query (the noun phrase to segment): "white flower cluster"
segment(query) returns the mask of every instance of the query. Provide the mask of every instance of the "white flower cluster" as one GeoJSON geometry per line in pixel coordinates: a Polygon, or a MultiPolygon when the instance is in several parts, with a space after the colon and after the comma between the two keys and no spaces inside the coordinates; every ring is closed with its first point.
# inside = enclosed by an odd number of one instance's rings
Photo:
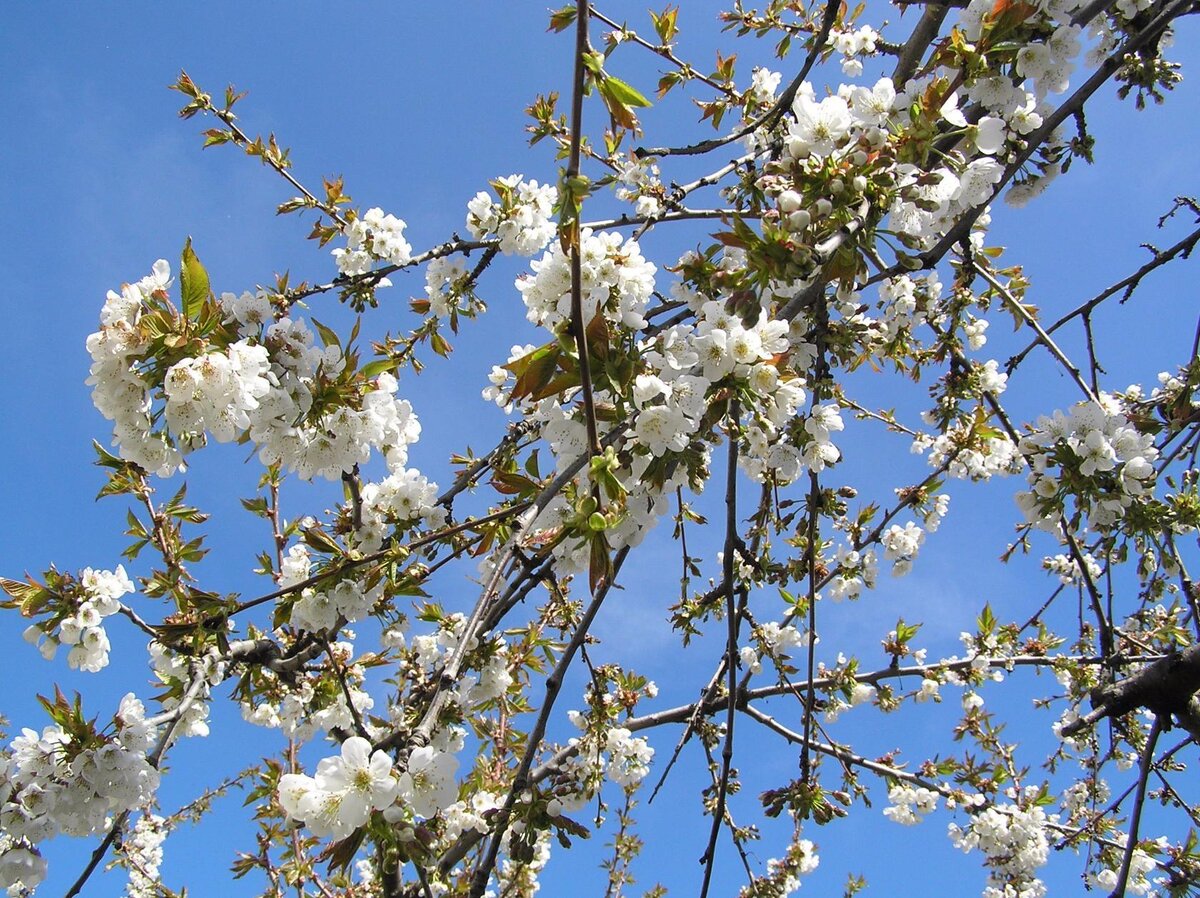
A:
{"type": "MultiPolygon", "coordinates": [[[[332,696],[325,690],[317,691],[321,678],[320,672],[312,672],[298,681],[277,679],[270,698],[257,703],[243,702],[241,708],[243,718],[254,725],[280,729],[286,737],[300,743],[306,742],[318,732],[344,731],[353,729],[357,718],[364,719],[374,706],[374,699],[363,688],[363,668],[350,663],[354,647],[345,641],[329,644],[333,654],[344,667],[345,688],[336,690],[332,696]]],[[[373,725],[368,722],[368,731],[374,734],[373,725]]],[[[263,677],[274,678],[273,674],[264,672],[263,677]]]]}
{"type": "Polygon", "coordinates": [[[925,535],[924,530],[910,520],[903,527],[893,524],[882,535],[880,540],[885,550],[885,559],[893,561],[892,576],[902,576],[909,572],[923,542],[925,535]]]}
{"type": "MultiPolygon", "coordinates": [[[[199,677],[205,681],[194,695],[193,699],[183,710],[173,732],[175,736],[204,737],[209,736],[208,715],[208,699],[211,686],[219,685],[225,677],[226,666],[215,646],[204,655],[195,659],[181,655],[159,642],[153,641],[148,646],[152,670],[161,684],[169,689],[173,687],[181,694],[188,690],[194,677],[199,677]]],[[[173,694],[162,697],[161,702],[164,711],[172,711],[180,705],[180,697],[173,694]]]]}
{"type": "Polygon", "coordinates": [[[6,834],[0,834],[0,889],[4,889],[6,894],[12,898],[21,898],[33,892],[46,876],[48,866],[44,858],[34,850],[16,842],[13,838],[6,834]]]}
{"type": "Polygon", "coordinates": [[[455,702],[463,708],[469,710],[493,701],[506,694],[515,681],[510,669],[511,660],[507,646],[501,636],[496,636],[492,644],[492,653],[477,671],[461,674],[454,691],[455,702]]]}
{"type": "Polygon", "coordinates": [[[839,602],[845,599],[855,600],[860,596],[864,588],[875,588],[878,572],[878,556],[873,548],[860,551],[841,544],[836,551],[836,571],[827,588],[826,595],[834,602],[839,602]]]}
{"type": "MultiPolygon", "coordinates": [[[[826,722],[833,723],[847,710],[874,701],[878,695],[878,689],[869,683],[857,682],[851,687],[849,696],[845,700],[837,693],[831,694],[824,715],[826,722]]],[[[839,655],[839,663],[844,656],[839,655]]]]}
{"type": "MultiPolygon", "coordinates": [[[[1046,893],[1045,885],[1035,874],[1047,862],[1049,851],[1047,826],[1051,821],[1040,806],[1024,808],[1014,804],[990,806],[972,815],[970,823],[965,830],[952,822],[947,830],[954,846],[964,851],[979,850],[985,855],[985,863],[990,868],[988,884],[983,893],[984,898],[1042,898],[1046,893]]],[[[1030,790],[1036,795],[1036,787],[1030,790]]]]}
{"type": "MultiPolygon", "coordinates": [[[[778,471],[781,482],[788,482],[800,473],[801,453],[779,439],[784,427],[792,420],[806,396],[802,379],[782,379],[773,360],[789,350],[788,324],[762,314],[750,328],[716,299],[700,302],[695,326],[679,325],[666,330],[644,348],[643,360],[656,373],[638,376],[633,395],[639,411],[634,427],[638,439],[654,456],[684,448],[707,409],[707,394],[713,384],[729,376],[744,379],[756,401],[746,438],[749,454],[741,458],[744,467],[761,481],[769,470],[778,471]]],[[[812,425],[818,434],[826,419],[820,417],[812,425]]],[[[832,429],[840,429],[840,418],[832,429]]]]}
{"type": "Polygon", "coordinates": [[[528,257],[543,249],[556,234],[556,225],[552,218],[554,205],[557,200],[557,189],[551,185],[540,185],[536,180],[526,181],[521,174],[496,179],[492,184],[499,197],[499,203],[486,192],[479,192],[468,204],[467,227],[474,239],[481,240],[494,236],[498,238],[501,251],[506,255],[515,254],[528,257]]]}
{"type": "Polygon", "coordinates": [[[268,351],[263,345],[252,345],[243,340],[233,344],[224,352],[210,352],[199,358],[186,358],[173,365],[166,373],[163,386],[166,397],[166,420],[172,434],[186,445],[202,443],[206,429],[220,443],[230,442],[251,425],[250,413],[258,409],[260,402],[272,389],[267,377],[270,370],[268,351]]]}
{"type": "Polygon", "coordinates": [[[787,659],[790,649],[803,645],[804,639],[803,634],[792,625],[782,625],[776,622],[768,622],[755,627],[753,634],[760,646],[761,654],[751,645],[743,646],[740,651],[741,662],[754,674],[761,673],[761,659],[763,655],[777,659],[787,659]]]}
{"type": "Polygon", "coordinates": [[[773,102],[777,91],[782,79],[782,74],[763,67],[755,67],[752,71],[751,85],[746,94],[746,100],[755,105],[761,105],[773,102]]]}
{"type": "Polygon", "coordinates": [[[381,482],[364,484],[361,490],[362,512],[362,526],[357,532],[359,550],[366,553],[377,551],[381,547],[389,525],[410,526],[418,522],[435,529],[445,525],[446,509],[436,504],[438,487],[417,470],[397,467],[381,482]]]}
{"type": "Polygon", "coordinates": [[[68,664],[71,668],[95,673],[108,665],[110,644],[102,620],[120,611],[122,596],[136,591],[122,565],[118,565],[115,571],[97,570],[86,568],[80,574],[79,581],[84,596],[79,602],[73,613],[60,621],[56,632],[48,633],[39,625],[32,625],[23,632],[25,640],[37,645],[46,660],[52,658],[60,644],[69,645],[68,664]]]}
{"type": "Polygon", "coordinates": [[[121,295],[110,292],[101,314],[101,330],[87,338],[93,363],[89,380],[97,408],[114,423],[114,442],[122,457],[164,477],[183,467],[184,453],[203,444],[208,432],[219,442],[229,442],[248,432],[265,464],[277,463],[307,479],[317,476],[335,479],[368,459],[374,449],[384,452],[392,472],[405,465],[408,445],[419,439],[420,426],[408,402],[395,397],[397,380],[386,372],[344,404],[313,410],[317,379],[338,377],[346,362],[339,346],[315,347],[313,334],[303,321],[285,317],[274,321],[269,298],[263,293],[223,294],[221,302],[229,321],[236,321],[242,339],[220,350],[178,360],[166,372],[162,386],[166,429],[155,430],[152,422],[153,394],[139,370],[148,348],[135,327],[145,304],[153,297],[163,300],[170,281],[167,262],[159,260],[152,275],[136,285],[126,285],[121,295]]]}
{"type": "Polygon", "coordinates": [[[87,384],[93,386],[93,402],[104,417],[114,422],[114,445],[119,445],[121,457],[133,462],[145,469],[167,476],[182,465],[182,454],[170,444],[164,432],[155,432],[150,418],[151,396],[146,383],[137,369],[138,358],[146,351],[146,340],[135,330],[143,305],[155,294],[164,295],[171,282],[169,266],[165,260],[157,260],[151,274],[134,285],[124,284],[120,295],[110,290],[100,314],[101,328],[87,338],[86,347],[93,360],[87,384]]]}
{"type": "MultiPolygon", "coordinates": [[[[645,324],[643,313],[654,289],[656,267],[644,259],[635,240],[623,240],[620,234],[613,232],[594,233],[585,227],[581,235],[581,285],[584,322],[589,322],[598,314],[627,328],[642,328],[645,324]]],[[[515,282],[526,306],[528,320],[555,333],[571,316],[571,282],[569,257],[556,242],[542,258],[531,263],[534,276],[523,275],[515,282]]]]}
{"type": "Polygon", "coordinates": [[[299,629],[314,633],[333,630],[341,620],[353,622],[366,617],[382,595],[382,584],[369,592],[364,592],[359,583],[352,579],[344,579],[332,586],[317,589],[310,587],[303,590],[291,610],[290,623],[299,629]]]}
{"type": "Polygon", "coordinates": [[[765,875],[753,881],[739,890],[738,898],[757,898],[762,895],[770,895],[785,898],[799,889],[801,885],[800,877],[813,872],[819,865],[820,860],[816,845],[809,839],[799,839],[792,842],[785,857],[781,858],[772,858],[767,861],[765,875]]]}
{"type": "Polygon", "coordinates": [[[1020,448],[1031,466],[1028,480],[1031,490],[1017,494],[1017,501],[1029,522],[1044,529],[1054,530],[1070,493],[1079,511],[1084,512],[1092,526],[1107,528],[1118,522],[1133,502],[1152,491],[1155,479],[1154,461],[1159,457],[1151,435],[1141,433],[1131,424],[1121,401],[1102,392],[1097,400],[1078,403],[1067,412],[1057,411],[1051,416],[1042,416],[1032,430],[1021,439],[1020,448]]]}
{"type": "Polygon", "coordinates": [[[891,340],[904,330],[912,331],[922,323],[941,325],[946,317],[936,310],[940,308],[939,300],[943,286],[936,272],[932,272],[920,278],[903,275],[887,279],[880,284],[879,293],[882,312],[881,323],[886,327],[886,339],[891,340]]]}
{"type": "MultiPolygon", "coordinates": [[[[1061,583],[1065,585],[1083,582],[1082,573],[1078,564],[1071,556],[1061,553],[1051,557],[1044,557],[1042,567],[1052,574],[1057,575],[1061,583]]],[[[1089,580],[1093,583],[1097,582],[1102,573],[1100,565],[1090,553],[1084,552],[1082,555],[1089,580]]]]}
{"type": "Polygon", "coordinates": [[[370,271],[373,262],[377,260],[396,265],[406,265],[411,259],[411,246],[403,236],[406,223],[376,207],[371,209],[350,223],[346,228],[347,247],[331,250],[340,273],[346,276],[362,275],[370,271]]]}
{"type": "Polygon", "coordinates": [[[935,438],[921,436],[914,440],[912,451],[919,453],[929,449],[929,465],[937,469],[946,464],[948,473],[952,478],[976,481],[990,480],[994,476],[1005,476],[1019,472],[1023,466],[1023,460],[1017,445],[1001,431],[979,433],[971,422],[961,422],[953,425],[935,438]]]}
{"type": "Polygon", "coordinates": [[[830,37],[830,43],[843,57],[841,64],[843,73],[849,77],[859,77],[863,71],[863,63],[859,57],[875,55],[880,34],[869,25],[858,28],[838,30],[830,37]]]}
{"type": "Polygon", "coordinates": [[[469,273],[462,260],[443,257],[431,260],[426,267],[426,281],[425,292],[430,304],[429,310],[432,315],[443,318],[449,317],[458,307],[458,302],[464,290],[469,273]]]}
{"type": "MultiPolygon", "coordinates": [[[[1147,876],[1156,870],[1158,865],[1153,856],[1136,846],[1131,853],[1128,876],[1125,887],[1125,894],[1146,895],[1152,894],[1155,885],[1147,876]]],[[[1097,872],[1087,874],[1086,881],[1089,886],[1106,893],[1112,893],[1116,888],[1119,876],[1119,870],[1106,866],[1097,872]]],[[[1127,841],[1128,836],[1119,835],[1119,841],[1127,841]]]]}
{"type": "Polygon", "coordinates": [[[272,398],[279,400],[267,420],[252,424],[250,435],[261,446],[260,457],[265,464],[279,462],[305,479],[320,476],[331,480],[367,461],[374,449],[384,453],[390,470],[395,472],[406,464],[408,446],[419,439],[420,425],[409,402],[395,397],[399,385],[393,375],[385,373],[376,378],[373,389],[363,393],[360,408],[337,406],[310,423],[297,425],[285,415],[294,402],[285,391],[272,391],[272,398]]]}
{"type": "Polygon", "coordinates": [[[280,779],[278,790],[279,802],[290,819],[303,822],[315,836],[342,840],[368,821],[372,810],[382,810],[391,806],[397,794],[399,785],[391,760],[384,751],[371,751],[370,741],[353,735],[342,743],[340,755],[324,758],[318,764],[315,777],[294,773],[285,774],[280,779]]]}
{"type": "Polygon", "coordinates": [[[159,772],[147,761],[146,754],[158,732],[146,720],[143,704],[131,693],[122,698],[111,736],[97,737],[82,745],[59,725],[48,726],[40,733],[26,727],[0,755],[0,832],[4,833],[3,853],[0,857],[0,888],[8,889],[18,883],[31,890],[45,873],[45,864],[36,853],[36,845],[59,834],[86,837],[103,831],[113,813],[149,804],[159,784],[159,772]]]}
{"type": "Polygon", "coordinates": [[[937,792],[924,787],[901,783],[889,788],[888,797],[891,806],[884,809],[884,816],[893,821],[905,825],[915,825],[921,822],[924,816],[936,810],[939,796],[937,792]]]}
{"type": "Polygon", "coordinates": [[[632,202],[635,207],[635,214],[640,217],[654,217],[662,213],[662,198],[663,190],[658,169],[652,157],[629,157],[619,154],[616,161],[617,169],[617,177],[615,183],[615,195],[623,201],[632,202]]]}
{"type": "Polygon", "coordinates": [[[168,833],[164,818],[156,814],[146,812],[139,818],[132,831],[127,834],[121,845],[121,852],[124,856],[129,875],[126,891],[127,898],[155,898],[162,894],[159,869],[163,859],[162,845],[168,833]]]}
{"type": "MultiPolygon", "coordinates": [[[[567,792],[560,789],[547,805],[547,812],[552,816],[579,810],[597,793],[605,777],[623,787],[635,786],[647,775],[654,751],[645,738],[633,736],[630,730],[622,727],[610,727],[598,733],[589,729],[582,738],[572,738],[567,743],[578,751],[562,768],[564,779],[573,784],[567,792]]],[[[581,712],[573,711],[567,713],[571,722],[581,729],[587,728],[587,720],[581,712]]]]}
{"type": "Polygon", "coordinates": [[[444,827],[441,836],[442,841],[452,845],[465,831],[472,830],[480,835],[488,833],[489,826],[486,816],[489,812],[499,809],[505,803],[502,795],[484,790],[472,792],[469,801],[458,800],[443,809],[442,816],[444,827]]]}
{"type": "Polygon", "coordinates": [[[654,751],[644,738],[632,736],[630,730],[620,727],[613,727],[606,732],[605,749],[609,755],[606,771],[609,779],[623,787],[636,786],[648,773],[654,751]]]}

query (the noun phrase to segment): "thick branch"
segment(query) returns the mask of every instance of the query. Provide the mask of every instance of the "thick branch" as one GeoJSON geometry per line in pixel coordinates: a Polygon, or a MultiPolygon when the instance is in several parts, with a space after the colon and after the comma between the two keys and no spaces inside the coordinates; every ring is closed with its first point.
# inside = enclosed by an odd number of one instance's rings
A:
{"type": "Polygon", "coordinates": [[[1091,698],[1093,710],[1062,728],[1063,736],[1072,736],[1108,717],[1117,717],[1140,708],[1151,710],[1166,722],[1172,714],[1193,737],[1200,739],[1200,703],[1195,696],[1200,687],[1200,643],[1154,662],[1122,680],[1093,689],[1091,698]]]}

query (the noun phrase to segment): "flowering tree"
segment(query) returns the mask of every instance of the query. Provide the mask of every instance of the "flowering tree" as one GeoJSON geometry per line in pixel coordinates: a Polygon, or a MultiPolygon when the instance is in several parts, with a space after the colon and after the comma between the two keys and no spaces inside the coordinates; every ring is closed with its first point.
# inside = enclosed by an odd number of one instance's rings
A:
{"type": "MultiPolygon", "coordinates": [[[[1200,445],[1197,354],[1169,361],[1154,387],[1109,385],[1091,325],[1157,269],[1188,256],[1200,236],[1196,228],[1101,294],[1073,306],[1035,308],[1024,273],[988,243],[993,201],[1025,206],[1094,147],[1084,110],[1110,97],[1159,102],[1181,77],[1166,58],[1175,19],[1194,11],[1192,0],[902,2],[895,10],[782,0],[722,14],[727,32],[773,46],[780,70],[739,71],[731,53],[709,69],[678,54],[679,7],[652,13],[641,31],[580,0],[551,14],[550,29],[575,42],[569,99],[546,93],[529,106],[533,140],[554,143],[562,166],[540,177],[500,176],[466,203],[464,237],[414,251],[397,216],[352,204],[341,178],[306,188],[281,145],[242,130],[234,88],[214,97],[182,73],[183,118],[206,118],[205,146],[230,144],[263,161],[298,193],[279,212],[309,215],[338,272],[326,281],[219,291],[192,246],[108,295],[88,347],[94,403],[113,431],[97,450],[106,496],[127,504],[128,563],[0,580],[43,656],[92,673],[109,665],[109,626],[144,634],[158,692],[130,691],[113,711],[54,690],[43,729],[23,728],[0,754],[0,886],[28,895],[47,874],[42,843],[60,833],[96,844],[69,895],[79,894],[107,857],[129,869],[129,895],[173,894],[157,877],[164,837],[183,819],[203,815],[214,795],[173,814],[155,801],[162,767],[178,740],[207,735],[210,703],[236,701],[249,724],[279,730],[279,754],[241,774],[261,832],[233,866],[272,895],[532,895],[548,858],[599,828],[611,841],[608,894],[626,894],[640,847],[634,811],[674,775],[697,785],[710,823],[694,890],[709,895],[720,856],[744,868],[744,896],[788,895],[873,804],[898,825],[943,815],[953,845],[980,858],[984,896],[1041,896],[1050,848],[1066,848],[1088,885],[1110,895],[1200,892],[1200,848],[1185,765],[1200,734],[1200,597],[1187,572],[1200,512],[1195,461],[1200,445]],[[1013,484],[1015,538],[992,553],[1049,572],[1047,591],[981,607],[956,656],[931,658],[917,622],[895,621],[884,600],[949,513],[951,484],[965,496],[995,480],[1013,484]],[[487,452],[456,454],[454,482],[439,487],[408,462],[421,428],[399,380],[450,355],[452,335],[484,324],[486,278],[500,254],[531,258],[515,288],[541,340],[500,352],[483,395],[511,416],[487,452]],[[262,519],[261,589],[247,596],[213,591],[198,572],[208,517],[185,499],[188,460],[218,443],[245,443],[263,474],[245,510],[262,519]],[[678,557],[679,593],[648,598],[675,629],[680,652],[709,649],[711,666],[683,704],[666,704],[616,641],[598,642],[592,627],[616,589],[637,588],[640,553],[667,543],[678,557]],[[662,70],[656,104],[690,96],[717,136],[682,146],[641,130],[645,93],[617,74],[630,53],[653,54],[662,70]],[[874,716],[896,744],[919,706],[954,700],[953,741],[877,752],[846,721],[874,716]],[[1019,684],[1037,691],[1056,741],[1048,752],[1008,740],[1003,724],[1027,712],[1003,696],[1019,684]],[[1016,389],[1034,359],[1057,366],[1078,393],[1073,404],[1039,408],[1039,382],[1016,389]],[[426,281],[403,330],[379,333],[378,317],[396,311],[389,278],[413,269],[426,281]],[[790,775],[756,789],[744,746],[795,756],[790,775]],[[1029,342],[1005,362],[987,359],[988,326],[1001,318],[1029,342]],[[888,457],[913,451],[928,461],[919,478],[883,484],[888,457]],[[847,616],[877,644],[871,654],[820,636],[847,616]],[[341,482],[344,498],[331,510],[303,506],[308,480],[341,482]],[[309,313],[340,300],[356,317],[340,334],[309,313]],[[697,248],[654,256],[655,239],[682,229],[697,248]],[[1083,334],[1078,360],[1059,347],[1074,329],[1083,334]],[[586,213],[616,199],[624,210],[602,221],[586,213]],[[869,459],[872,476],[847,476],[853,455],[869,459]],[[461,611],[433,596],[460,593],[474,588],[461,611]],[[702,159],[701,177],[673,176],[702,159]]],[[[1195,200],[1179,198],[1162,220],[1200,215],[1195,200]]]]}

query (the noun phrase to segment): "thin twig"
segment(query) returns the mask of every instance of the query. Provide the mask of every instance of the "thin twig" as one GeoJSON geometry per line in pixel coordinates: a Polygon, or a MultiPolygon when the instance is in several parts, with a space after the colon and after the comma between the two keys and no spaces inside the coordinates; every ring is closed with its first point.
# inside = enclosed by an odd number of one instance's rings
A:
{"type": "Polygon", "coordinates": [[[735,601],[737,592],[736,579],[736,558],[738,545],[737,508],[738,442],[740,438],[738,423],[740,409],[738,401],[735,397],[731,404],[728,420],[728,455],[726,497],[726,527],[723,559],[723,577],[726,596],[727,638],[724,664],[727,676],[728,701],[725,730],[722,747],[720,776],[716,785],[715,808],[707,846],[699,861],[705,866],[699,898],[706,898],[715,866],[716,845],[724,819],[726,801],[733,757],[734,729],[736,707],[738,643],[739,622],[735,601]]]}
{"type": "Polygon", "coordinates": [[[790,109],[796,95],[815,64],[818,57],[826,44],[841,5],[841,0],[827,0],[820,29],[814,36],[802,68],[767,112],[740,129],[724,137],[711,139],[684,147],[638,148],[633,152],[636,157],[682,155],[702,155],[737,141],[762,128],[769,127],[790,109]]]}
{"type": "MultiPolygon", "coordinates": [[[[569,229],[559,237],[569,242],[570,249],[571,301],[571,325],[577,350],[586,429],[589,447],[593,455],[600,455],[600,448],[587,342],[587,325],[583,313],[581,259],[581,235],[579,223],[579,209],[573,199],[567,199],[563,210],[564,226],[569,219],[569,229]]],[[[572,185],[579,177],[585,71],[585,56],[589,49],[588,33],[589,11],[589,0],[577,0],[575,63],[572,104],[570,146],[566,182],[572,185]]]]}
{"type": "Polygon", "coordinates": [[[1153,763],[1155,747],[1162,728],[1161,715],[1155,715],[1142,755],[1135,801],[1132,811],[1128,836],[1116,885],[1108,898],[1123,898],[1127,887],[1133,853],[1136,848],[1140,821],[1145,802],[1148,779],[1153,763]]]}
{"type": "Polygon", "coordinates": [[[526,739],[526,747],[518,766],[504,803],[491,823],[491,840],[483,861],[476,869],[472,879],[469,894],[472,898],[480,898],[486,889],[488,879],[495,865],[503,838],[510,822],[513,808],[521,795],[530,784],[529,775],[534,755],[541,749],[550,715],[572,661],[586,639],[591,626],[630,551],[626,547],[620,550],[614,558],[612,576],[603,582],[580,619],[570,641],[545,684],[545,697],[537,718],[526,739]]]}

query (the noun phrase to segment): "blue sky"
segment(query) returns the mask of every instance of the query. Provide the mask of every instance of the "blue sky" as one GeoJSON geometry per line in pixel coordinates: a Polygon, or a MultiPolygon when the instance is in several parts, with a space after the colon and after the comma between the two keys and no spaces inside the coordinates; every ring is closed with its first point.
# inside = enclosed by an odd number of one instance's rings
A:
{"type": "MultiPolygon", "coordinates": [[[[107,290],[145,275],[158,257],[176,261],[189,234],[219,290],[241,291],[290,269],[293,279],[328,279],[334,271],[328,252],[304,240],[308,225],[273,213],[293,192],[268,170],[226,147],[200,151],[199,120],[178,121],[179,95],[165,89],[182,68],[211,93],[231,82],[251,93],[238,108],[250,133],[275,132],[292,151],[298,177],[315,186],[323,175],[345,174],[347,191],[364,208],[377,205],[405,219],[413,247],[427,247],[462,229],[466,201],[492,177],[521,172],[544,182],[557,176],[549,147],[527,148],[521,109],[541,91],[569,92],[570,40],[546,34],[541,3],[354,4],[216,2],[194,7],[136,2],[109,5],[9,3],[0,22],[0,106],[8,123],[0,149],[5,208],[0,233],[5,352],[0,353],[2,443],[0,575],[115,565],[123,545],[123,505],[91,500],[103,481],[91,464],[93,438],[107,444],[109,428],[89,401],[85,344],[107,290]]],[[[1034,280],[1029,300],[1046,310],[1071,308],[1146,259],[1139,241],[1170,245],[1180,229],[1156,235],[1153,225],[1175,194],[1197,194],[1194,148],[1200,127],[1200,94],[1188,79],[1163,106],[1139,114],[1108,96],[1088,119],[1097,139],[1097,166],[1079,165],[1022,215],[998,208],[992,242],[1006,245],[1034,280]]],[[[857,614],[871,614],[869,645],[898,616],[927,620],[931,654],[949,653],[986,598],[998,603],[1048,591],[1045,576],[995,565],[1017,515],[1005,486],[955,491],[950,520],[908,578],[887,583],[871,603],[831,616],[824,636],[831,646],[863,640],[857,614]]],[[[484,284],[493,311],[466,334],[454,359],[402,384],[426,430],[413,461],[445,483],[448,454],[467,445],[485,450],[504,418],[477,399],[490,365],[514,343],[534,339],[511,283],[521,265],[501,259],[484,284]]],[[[891,879],[913,852],[936,849],[942,886],[926,882],[925,892],[973,894],[984,880],[975,859],[952,856],[939,819],[913,831],[884,823],[877,809],[865,813],[848,847],[849,829],[809,832],[824,848],[822,870],[807,888],[825,895],[840,887],[844,867],[867,874],[873,896],[907,894],[910,881],[891,879]]],[[[1194,278],[1183,268],[1163,272],[1130,305],[1106,310],[1096,321],[1102,351],[1116,387],[1152,378],[1185,356],[1193,335],[1194,278]]],[[[55,681],[93,697],[92,710],[107,716],[121,693],[148,690],[139,639],[123,634],[109,671],[86,678],[42,661],[20,638],[22,620],[0,618],[0,709],[15,726],[43,726],[32,698],[55,681]]],[[[257,470],[239,464],[245,449],[227,447],[193,464],[191,498],[223,525],[210,530],[211,557],[202,568],[209,588],[250,594],[261,588],[249,573],[260,536],[236,499],[253,493],[257,470]]],[[[720,651],[703,641],[684,665],[695,680],[674,685],[662,593],[674,590],[674,555],[656,543],[639,589],[623,593],[597,627],[601,636],[630,647],[673,702],[689,699],[720,651]]],[[[677,788],[646,814],[647,857],[637,870],[643,886],[660,879],[680,895],[694,890],[707,822],[685,831],[699,811],[694,779],[676,778],[677,788]]],[[[208,743],[182,745],[172,754],[171,799],[183,800],[228,771],[237,770],[277,744],[224,711],[208,743]]],[[[191,884],[196,869],[225,870],[235,825],[223,834],[167,842],[167,884],[191,884]]],[[[849,733],[886,749],[942,737],[948,714],[931,708],[901,724],[877,717],[849,733]]],[[[1069,383],[1036,362],[1023,371],[1018,411],[1034,415],[1074,401],[1069,383]]],[[[707,65],[720,38],[713,21],[721,5],[704,0],[682,11],[683,50],[707,65]]],[[[708,135],[679,101],[647,114],[651,144],[708,135]]],[[[384,327],[401,329],[424,279],[411,273],[385,298],[384,327]]],[[[563,854],[550,864],[548,894],[565,894],[600,875],[563,854]]],[[[657,63],[625,48],[612,69],[650,94],[657,63]]],[[[77,871],[77,849],[57,844],[44,894],[60,893],[77,871]]],[[[923,471],[897,438],[879,492],[923,471]]],[[[848,441],[842,478],[879,469],[880,458],[848,441]]],[[[775,743],[746,773],[751,782],[795,761],[775,743]]],[[[1025,341],[995,324],[988,352],[1002,361],[1025,341]]],[[[646,29],[644,6],[622,0],[600,10],[646,29]]],[[[661,267],[686,243],[665,235],[645,251],[661,267]]],[[[1195,62],[1195,23],[1188,23],[1171,58],[1195,62]]],[[[735,856],[722,854],[723,895],[741,883],[735,856]]],[[[767,48],[742,42],[740,72],[748,79],[751,59],[767,62],[767,48]]],[[[1050,717],[1032,718],[1027,739],[1046,738],[1050,717]]],[[[1069,892],[1078,866],[1068,860],[1055,875],[1069,892]]],[[[325,298],[311,311],[323,320],[344,320],[325,298]]],[[[875,387],[878,405],[895,404],[889,386],[875,387]]],[[[699,171],[687,163],[668,175],[683,180],[699,171]]],[[[314,494],[317,509],[335,500],[329,489],[314,494]]],[[[740,822],[755,818],[754,801],[741,804],[740,822]]],[[[670,751],[672,732],[659,745],[660,759],[670,751]]],[[[1063,348],[1079,348],[1078,334],[1068,335],[1063,348]]]]}

